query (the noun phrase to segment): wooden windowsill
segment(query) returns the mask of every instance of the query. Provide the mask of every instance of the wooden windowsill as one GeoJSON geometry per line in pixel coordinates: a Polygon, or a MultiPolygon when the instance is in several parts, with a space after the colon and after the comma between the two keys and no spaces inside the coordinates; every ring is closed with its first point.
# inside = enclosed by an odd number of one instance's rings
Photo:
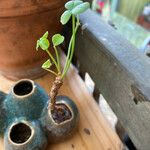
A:
{"type": "MultiPolygon", "coordinates": [[[[121,150],[122,148],[122,144],[117,135],[110,127],[107,123],[107,122],[104,118],[98,106],[95,101],[88,92],[83,81],[77,73],[76,69],[72,66],[71,68],[65,79],[64,84],[60,91],[59,95],[66,95],[68,96],[75,101],[79,109],[80,113],[80,119],[79,126],[76,133],[71,138],[66,140],[63,142],[57,144],[53,144],[49,145],[48,150],[101,150],[121,150]]],[[[34,81],[38,82],[48,93],[50,88],[51,84],[54,79],[52,75],[47,75],[43,77],[34,81]]],[[[0,77],[0,90],[5,91],[3,92],[8,92],[8,91],[14,82],[8,80],[1,76],[0,77]]],[[[1,142],[0,146],[0,150],[4,150],[3,143],[2,145],[3,140],[0,140],[1,142]]]]}

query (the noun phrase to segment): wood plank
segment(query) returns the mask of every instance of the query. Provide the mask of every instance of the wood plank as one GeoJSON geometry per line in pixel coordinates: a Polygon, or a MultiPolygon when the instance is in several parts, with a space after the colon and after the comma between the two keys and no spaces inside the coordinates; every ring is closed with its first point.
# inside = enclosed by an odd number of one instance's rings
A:
{"type": "Polygon", "coordinates": [[[77,43],[76,50],[76,57],[82,69],[87,71],[90,75],[94,81],[99,90],[103,95],[119,119],[137,148],[141,150],[149,150],[150,140],[150,76],[150,61],[148,57],[141,53],[132,45],[110,26],[106,23],[98,16],[90,10],[80,16],[81,21],[84,26],[78,33],[77,43]],[[135,98],[137,102],[135,104],[135,98]]]}
{"type": "MultiPolygon", "coordinates": [[[[73,137],[63,142],[57,144],[53,144],[48,147],[48,150],[73,150],[71,149],[80,150],[121,150],[122,148],[122,144],[119,139],[115,132],[110,128],[99,109],[99,108],[95,101],[90,95],[87,91],[87,90],[84,83],[77,73],[77,71],[72,67],[69,72],[64,82],[64,84],[60,92],[61,95],[67,95],[75,101],[79,109],[80,113],[80,119],[79,126],[77,131],[73,137]],[[85,128],[89,129],[90,133],[90,135],[86,134],[84,131],[85,128]]],[[[35,81],[37,82],[48,92],[50,88],[52,82],[54,78],[49,75],[47,75],[35,81]]],[[[8,92],[10,88],[14,82],[8,80],[3,77],[0,76],[0,90],[7,92],[8,92]]],[[[0,150],[3,150],[3,147],[2,140],[0,140],[1,144],[0,145],[0,150]]]]}

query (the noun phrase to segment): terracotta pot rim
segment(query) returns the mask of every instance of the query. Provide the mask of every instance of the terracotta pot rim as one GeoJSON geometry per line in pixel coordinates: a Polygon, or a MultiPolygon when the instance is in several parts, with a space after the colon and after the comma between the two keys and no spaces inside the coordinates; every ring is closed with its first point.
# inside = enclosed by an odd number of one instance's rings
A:
{"type": "Polygon", "coordinates": [[[67,101],[62,100],[61,101],[57,101],[56,104],[61,104],[66,105],[71,112],[71,116],[72,114],[71,118],[60,123],[56,123],[53,118],[51,114],[51,110],[49,108],[48,110],[48,114],[52,120],[52,121],[55,125],[60,126],[67,123],[68,122],[69,122],[74,119],[75,115],[73,111],[72,112],[72,108],[65,102],[67,101]]]}
{"type": "Polygon", "coordinates": [[[29,122],[25,121],[18,121],[20,122],[13,123],[10,127],[8,133],[8,138],[9,142],[16,146],[23,146],[29,142],[33,137],[35,133],[34,129],[29,122]],[[20,124],[22,124],[20,123],[24,124],[29,127],[31,131],[31,134],[30,137],[27,139],[28,140],[22,143],[16,143],[11,140],[10,135],[12,129],[15,125],[20,124]]]}
{"type": "Polygon", "coordinates": [[[25,98],[30,96],[34,93],[35,89],[35,84],[33,80],[27,79],[22,79],[18,81],[13,85],[13,86],[11,90],[12,94],[16,97],[21,100],[27,100],[25,98]],[[27,82],[31,83],[32,86],[32,90],[27,94],[23,95],[19,95],[14,92],[14,88],[20,83],[22,82],[27,82]]]}
{"type": "MultiPolygon", "coordinates": [[[[64,4],[62,1],[58,6],[58,3],[54,3],[50,2],[49,3],[45,3],[40,6],[43,6],[39,8],[38,6],[34,5],[26,7],[12,8],[7,9],[5,8],[0,8],[0,18],[4,18],[15,17],[22,16],[31,15],[36,13],[40,13],[50,11],[56,9],[58,9],[64,6],[64,4]]],[[[40,4],[41,3],[37,4],[40,5],[40,4]]]]}

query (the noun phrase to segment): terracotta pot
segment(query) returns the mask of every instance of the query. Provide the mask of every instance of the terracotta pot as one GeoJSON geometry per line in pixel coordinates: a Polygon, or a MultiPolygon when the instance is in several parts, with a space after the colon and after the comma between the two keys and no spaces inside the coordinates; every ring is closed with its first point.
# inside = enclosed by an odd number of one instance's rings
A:
{"type": "Polygon", "coordinates": [[[37,53],[35,50],[36,41],[48,30],[51,36],[56,33],[61,32],[62,27],[60,23],[59,19],[64,7],[64,3],[68,0],[12,0],[1,0],[0,3],[0,44],[1,42],[0,51],[0,73],[8,78],[14,79],[27,78],[25,77],[31,78],[35,78],[40,76],[45,72],[41,69],[41,65],[47,56],[44,52],[40,51],[37,53]]]}

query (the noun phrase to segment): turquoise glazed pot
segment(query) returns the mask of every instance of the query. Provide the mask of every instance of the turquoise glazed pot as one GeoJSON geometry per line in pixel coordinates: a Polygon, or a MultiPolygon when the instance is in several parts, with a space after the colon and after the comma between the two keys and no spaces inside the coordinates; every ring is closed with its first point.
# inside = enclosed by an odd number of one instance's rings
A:
{"type": "Polygon", "coordinates": [[[4,109],[3,105],[4,99],[5,101],[6,94],[2,92],[0,92],[0,136],[2,136],[5,130],[6,126],[6,122],[7,122],[5,109],[4,109]]]}
{"type": "Polygon", "coordinates": [[[58,123],[52,118],[51,112],[48,108],[48,103],[49,97],[43,88],[36,84],[33,80],[23,79],[14,84],[9,93],[7,94],[0,92],[0,135],[5,137],[4,138],[5,150],[42,150],[46,149],[47,144],[47,140],[50,142],[54,142],[62,140],[71,135],[77,126],[79,119],[79,113],[76,105],[72,100],[65,96],[58,96],[57,99],[56,106],[62,105],[70,111],[65,112],[70,114],[70,118],[62,121],[58,123]]]}
{"type": "Polygon", "coordinates": [[[5,133],[4,140],[5,150],[42,150],[46,149],[47,143],[47,139],[44,132],[42,130],[40,126],[39,122],[35,121],[31,122],[27,121],[24,120],[26,119],[18,119],[18,120],[14,122],[10,125],[5,133]]]}
{"type": "Polygon", "coordinates": [[[9,93],[4,101],[3,106],[7,115],[7,125],[13,122],[16,118],[25,117],[27,121],[28,120],[34,120],[38,119],[41,114],[43,110],[43,108],[47,106],[47,102],[49,98],[47,94],[44,90],[44,89],[39,86],[39,85],[35,83],[31,80],[24,79],[17,82],[16,83],[11,89],[9,93]]]}

